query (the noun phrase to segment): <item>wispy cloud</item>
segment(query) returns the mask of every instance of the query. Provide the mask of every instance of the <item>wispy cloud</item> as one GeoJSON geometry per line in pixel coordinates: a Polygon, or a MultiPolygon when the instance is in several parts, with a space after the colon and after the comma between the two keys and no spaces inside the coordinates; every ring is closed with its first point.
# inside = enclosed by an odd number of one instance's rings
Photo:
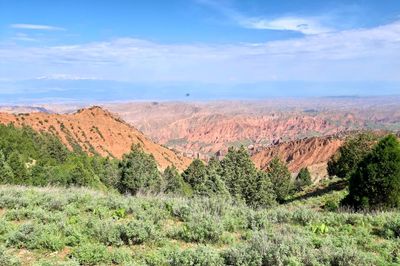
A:
{"type": "Polygon", "coordinates": [[[15,33],[17,34],[13,37],[12,38],[13,40],[20,41],[30,42],[34,42],[38,41],[37,39],[26,34],[22,33],[15,33]]]}
{"type": "Polygon", "coordinates": [[[34,79],[39,80],[75,80],[73,81],[82,80],[100,80],[99,78],[86,76],[77,75],[63,74],[49,74],[51,75],[46,75],[37,77],[34,79]]]}
{"type": "Polygon", "coordinates": [[[318,34],[330,32],[335,31],[331,27],[325,26],[321,23],[320,19],[310,17],[306,18],[300,17],[282,17],[270,20],[262,18],[241,17],[236,19],[238,23],[244,27],[248,28],[264,30],[278,30],[293,31],[300,32],[306,35],[313,34],[318,34]]]}
{"type": "Polygon", "coordinates": [[[48,25],[30,24],[11,24],[10,27],[16,29],[36,30],[53,31],[64,31],[65,29],[61,27],[59,27],[48,25]]]}
{"type": "Polygon", "coordinates": [[[35,45],[25,46],[14,44],[0,44],[0,68],[3,77],[14,79],[34,79],[38,77],[66,79],[94,77],[106,80],[137,82],[198,82],[227,84],[252,82],[300,80],[307,81],[356,81],[361,80],[384,81],[400,81],[398,70],[400,66],[400,20],[389,24],[371,28],[340,31],[315,35],[308,35],[294,39],[259,43],[221,44],[166,44],[131,38],[120,38],[109,41],[71,45],[51,46],[35,45]],[[68,73],[62,75],[57,73],[68,73]]]}
{"type": "Polygon", "coordinates": [[[326,16],[316,17],[309,17],[290,15],[292,16],[268,17],[255,17],[246,15],[227,5],[213,0],[197,0],[198,3],[205,5],[218,11],[228,18],[236,23],[240,26],[245,28],[263,30],[270,30],[293,31],[302,33],[306,35],[331,32],[335,30],[331,26],[325,25],[326,16]]]}

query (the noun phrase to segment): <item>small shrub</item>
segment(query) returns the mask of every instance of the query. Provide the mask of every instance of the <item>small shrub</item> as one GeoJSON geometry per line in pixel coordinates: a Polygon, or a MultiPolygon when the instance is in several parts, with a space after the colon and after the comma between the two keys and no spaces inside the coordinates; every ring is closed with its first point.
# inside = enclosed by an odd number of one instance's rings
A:
{"type": "Polygon", "coordinates": [[[84,244],[84,245],[77,247],[72,250],[71,256],[72,258],[77,260],[81,265],[92,265],[107,264],[111,262],[112,258],[112,257],[106,246],[99,244],[84,244]]]}
{"type": "Polygon", "coordinates": [[[21,263],[18,258],[15,257],[7,253],[6,249],[5,248],[1,246],[0,249],[0,266],[17,266],[21,265],[21,263]]]}
{"type": "Polygon", "coordinates": [[[173,253],[170,258],[169,266],[207,266],[211,265],[216,266],[220,266],[224,265],[223,258],[214,250],[205,246],[201,246],[195,249],[189,249],[182,251],[173,253]]]}
{"type": "Polygon", "coordinates": [[[141,244],[157,237],[159,233],[154,224],[144,221],[137,220],[133,220],[126,225],[122,228],[121,229],[121,238],[124,243],[129,245],[136,244],[141,244]]]}
{"type": "Polygon", "coordinates": [[[39,226],[32,224],[23,224],[18,230],[9,235],[6,241],[7,246],[12,246],[18,248],[43,249],[53,251],[57,251],[62,249],[65,245],[63,238],[58,229],[53,225],[39,226]]]}
{"type": "Polygon", "coordinates": [[[324,206],[323,205],[324,210],[332,212],[336,212],[338,210],[339,206],[337,202],[333,200],[327,200],[324,206]]]}
{"type": "Polygon", "coordinates": [[[178,237],[187,242],[193,242],[204,243],[208,242],[213,243],[218,242],[223,232],[223,227],[218,220],[210,216],[206,216],[200,217],[195,217],[190,221],[185,223],[182,228],[178,233],[178,237]]]}
{"type": "Polygon", "coordinates": [[[113,264],[121,265],[125,265],[131,261],[132,259],[129,249],[120,248],[112,250],[111,255],[111,260],[113,264]]]}
{"type": "Polygon", "coordinates": [[[392,238],[400,238],[400,217],[396,217],[398,218],[389,221],[384,224],[382,228],[379,232],[380,235],[385,237],[389,239],[392,238]]]}

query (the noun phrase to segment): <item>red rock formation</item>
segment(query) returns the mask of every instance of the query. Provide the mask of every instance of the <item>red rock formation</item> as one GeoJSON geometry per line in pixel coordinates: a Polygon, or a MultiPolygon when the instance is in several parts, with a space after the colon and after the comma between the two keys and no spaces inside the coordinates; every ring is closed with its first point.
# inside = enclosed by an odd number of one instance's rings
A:
{"type": "Polygon", "coordinates": [[[273,145],[255,153],[252,157],[252,159],[258,168],[265,169],[270,161],[276,156],[288,164],[289,170],[296,173],[303,167],[309,167],[313,175],[322,176],[326,175],[326,164],[329,159],[343,143],[343,138],[332,136],[326,137],[315,137],[280,143],[276,145],[273,145]]]}
{"type": "Polygon", "coordinates": [[[169,165],[174,164],[178,169],[182,170],[186,168],[191,160],[177,154],[171,150],[155,143],[146,138],[143,133],[125,122],[109,112],[99,107],[94,107],[86,109],[82,109],[72,114],[57,114],[39,113],[20,114],[0,113],[0,123],[5,124],[13,123],[16,126],[29,126],[38,131],[49,132],[58,136],[65,145],[70,149],[75,145],[79,145],[84,151],[90,154],[96,152],[103,156],[113,156],[119,158],[130,150],[131,144],[140,144],[146,152],[153,154],[160,168],[164,169],[169,165]]]}

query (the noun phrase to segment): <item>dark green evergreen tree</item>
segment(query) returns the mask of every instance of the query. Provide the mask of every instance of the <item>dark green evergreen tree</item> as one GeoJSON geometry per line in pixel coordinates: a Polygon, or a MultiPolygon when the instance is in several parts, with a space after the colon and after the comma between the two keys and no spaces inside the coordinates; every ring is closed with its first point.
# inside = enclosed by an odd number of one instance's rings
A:
{"type": "Polygon", "coordinates": [[[139,145],[133,145],[130,153],[124,155],[122,159],[119,164],[120,174],[120,180],[118,186],[121,192],[135,194],[140,191],[150,191],[154,192],[159,190],[161,185],[161,180],[159,172],[157,166],[156,162],[153,156],[145,153],[139,145]]]}
{"type": "Polygon", "coordinates": [[[7,183],[12,183],[14,178],[13,172],[11,168],[6,161],[5,157],[2,151],[0,149],[0,182],[4,184],[7,183]]]}
{"type": "Polygon", "coordinates": [[[192,189],[194,194],[204,196],[210,196],[214,195],[223,196],[228,196],[229,194],[226,188],[225,184],[221,178],[220,173],[221,169],[219,163],[216,159],[211,159],[207,167],[200,159],[195,159],[183,173],[182,175],[184,180],[190,185],[192,189]]]}
{"type": "Polygon", "coordinates": [[[254,207],[268,207],[273,205],[276,204],[276,196],[273,185],[270,178],[267,173],[260,171],[258,171],[258,175],[255,187],[258,190],[254,193],[253,194],[251,202],[250,200],[250,205],[254,207]]]}
{"type": "Polygon", "coordinates": [[[221,167],[222,179],[225,183],[232,197],[243,200],[249,205],[254,206],[268,206],[273,204],[274,202],[275,195],[270,186],[270,178],[258,170],[255,166],[245,148],[243,146],[238,149],[233,148],[229,148],[228,152],[224,159],[221,162],[221,167]]]}
{"type": "Polygon", "coordinates": [[[194,190],[200,190],[198,191],[206,190],[205,185],[208,179],[206,165],[199,159],[195,159],[182,174],[184,181],[188,183],[194,190]]]}
{"type": "Polygon", "coordinates": [[[232,147],[228,149],[228,153],[221,162],[222,172],[222,176],[225,183],[230,193],[233,197],[246,200],[246,202],[250,200],[254,193],[254,185],[257,178],[257,170],[248,153],[242,145],[238,150],[232,147]]]}
{"type": "Polygon", "coordinates": [[[93,156],[91,159],[91,164],[94,172],[99,178],[102,183],[108,187],[112,188],[112,187],[116,188],[119,182],[120,175],[118,167],[118,160],[112,159],[108,157],[106,158],[102,158],[98,156],[93,156]]]}
{"type": "Polygon", "coordinates": [[[346,140],[345,144],[341,146],[337,152],[329,159],[327,168],[329,176],[337,176],[343,178],[350,176],[355,169],[358,163],[371,151],[373,146],[377,142],[377,137],[370,133],[364,133],[356,135],[355,137],[350,137],[346,140]]]}
{"type": "Polygon", "coordinates": [[[209,194],[213,195],[217,195],[227,197],[230,195],[224,181],[223,181],[221,176],[222,168],[220,163],[216,158],[212,157],[208,163],[207,168],[207,175],[208,179],[207,183],[207,188],[209,192],[209,194]]]}
{"type": "Polygon", "coordinates": [[[171,194],[184,195],[185,193],[185,185],[186,185],[182,177],[179,173],[177,169],[173,164],[172,166],[168,166],[164,171],[163,173],[164,189],[163,187],[164,193],[171,194]]]}
{"type": "Polygon", "coordinates": [[[29,178],[27,168],[25,162],[24,162],[22,157],[18,151],[13,151],[8,157],[7,162],[8,164],[11,168],[13,172],[14,178],[16,184],[24,184],[29,178]]]}
{"type": "Polygon", "coordinates": [[[294,185],[291,176],[291,174],[287,167],[278,157],[274,157],[269,164],[267,168],[267,173],[271,180],[276,196],[278,202],[282,202],[290,195],[294,192],[294,185]]]}
{"type": "Polygon", "coordinates": [[[67,185],[72,186],[86,186],[93,185],[94,181],[93,174],[88,171],[84,165],[80,162],[79,161],[74,164],[72,168],[69,172],[69,177],[67,185]]]}
{"type": "Polygon", "coordinates": [[[297,176],[296,175],[295,184],[296,188],[298,191],[304,188],[304,187],[309,186],[312,184],[311,175],[307,167],[303,168],[301,168],[297,176]]]}
{"type": "Polygon", "coordinates": [[[389,135],[382,139],[373,149],[358,165],[350,178],[349,193],[343,203],[346,205],[350,205],[356,208],[387,208],[400,207],[400,143],[394,135],[389,135]]]}

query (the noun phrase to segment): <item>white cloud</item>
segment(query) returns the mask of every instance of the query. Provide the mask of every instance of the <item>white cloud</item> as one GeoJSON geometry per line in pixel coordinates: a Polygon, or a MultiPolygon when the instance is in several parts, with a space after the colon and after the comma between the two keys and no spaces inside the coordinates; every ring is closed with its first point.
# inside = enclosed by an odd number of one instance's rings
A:
{"type": "Polygon", "coordinates": [[[238,23],[244,27],[256,29],[283,30],[293,31],[300,32],[306,35],[311,34],[317,34],[331,32],[335,30],[323,25],[318,18],[313,18],[291,17],[282,17],[275,19],[269,20],[261,18],[245,18],[241,17],[237,19],[238,23]]]}
{"type": "Polygon", "coordinates": [[[328,16],[314,17],[289,16],[277,17],[273,18],[255,17],[245,15],[230,7],[214,0],[197,0],[198,3],[208,6],[220,12],[225,16],[233,21],[242,27],[252,29],[267,30],[293,31],[302,33],[306,35],[325,33],[335,31],[332,27],[325,25],[325,22],[330,20],[328,16]]]}
{"type": "Polygon", "coordinates": [[[24,33],[16,33],[16,35],[11,39],[18,41],[32,42],[36,42],[39,40],[35,38],[28,35],[24,33]]]}
{"type": "Polygon", "coordinates": [[[49,74],[51,75],[46,75],[37,77],[34,79],[39,80],[98,80],[100,79],[95,77],[81,76],[77,75],[61,74],[49,74]]]}
{"type": "Polygon", "coordinates": [[[36,30],[54,31],[63,31],[66,29],[59,27],[47,25],[29,24],[11,24],[10,27],[16,29],[36,30]]]}
{"type": "Polygon", "coordinates": [[[136,82],[195,82],[227,84],[252,82],[300,80],[307,81],[355,81],[359,80],[384,81],[400,81],[400,21],[373,28],[339,31],[315,35],[308,35],[294,39],[261,43],[247,43],[226,45],[218,44],[165,44],[129,38],[121,38],[109,41],[82,44],[44,47],[40,45],[27,47],[19,45],[0,45],[0,72],[2,76],[12,79],[33,79],[37,77],[57,79],[71,79],[96,77],[96,79],[136,82]],[[69,73],[67,74],[49,75],[49,73],[69,73]]]}

